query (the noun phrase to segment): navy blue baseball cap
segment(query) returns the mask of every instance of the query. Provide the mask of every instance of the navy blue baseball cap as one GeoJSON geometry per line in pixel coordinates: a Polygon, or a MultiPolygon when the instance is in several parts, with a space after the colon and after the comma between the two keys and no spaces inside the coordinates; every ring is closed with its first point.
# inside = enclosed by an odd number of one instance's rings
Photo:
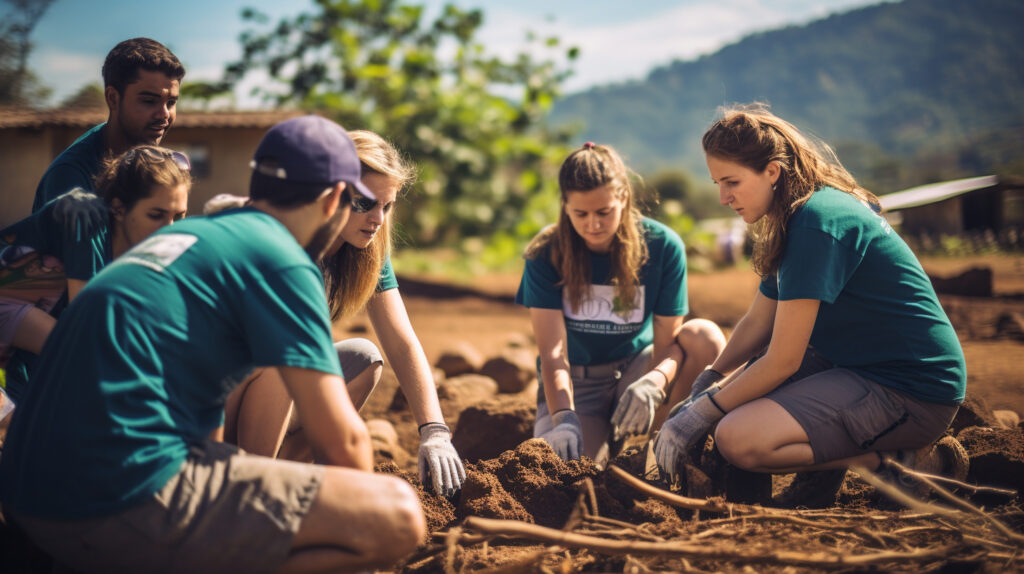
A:
{"type": "Polygon", "coordinates": [[[306,115],[281,122],[270,128],[257,147],[251,166],[258,172],[268,176],[304,185],[328,187],[340,182],[345,182],[370,199],[376,199],[375,195],[361,182],[361,164],[352,139],[340,125],[328,119],[314,115],[306,115]]]}

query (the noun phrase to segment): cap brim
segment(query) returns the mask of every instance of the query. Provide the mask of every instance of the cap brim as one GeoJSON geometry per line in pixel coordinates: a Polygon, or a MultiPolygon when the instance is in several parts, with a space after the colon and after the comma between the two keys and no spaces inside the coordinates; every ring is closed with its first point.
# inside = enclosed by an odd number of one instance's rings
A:
{"type": "Polygon", "coordinates": [[[377,199],[374,193],[365,185],[361,181],[357,181],[350,184],[364,196],[372,200],[376,200],[377,199]]]}

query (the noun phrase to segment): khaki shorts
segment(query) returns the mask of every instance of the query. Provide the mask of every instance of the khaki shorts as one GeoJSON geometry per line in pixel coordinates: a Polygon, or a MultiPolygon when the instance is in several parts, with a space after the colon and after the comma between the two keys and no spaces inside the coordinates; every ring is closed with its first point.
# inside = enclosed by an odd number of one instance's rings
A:
{"type": "Polygon", "coordinates": [[[958,409],[958,405],[947,405],[923,401],[876,383],[848,369],[836,367],[813,349],[809,349],[799,370],[780,386],[764,396],[782,406],[803,428],[808,437],[816,464],[850,457],[873,451],[886,451],[921,448],[940,438],[952,421],[958,409]]]}
{"type": "Polygon", "coordinates": [[[37,544],[61,563],[80,571],[101,573],[122,572],[254,573],[276,571],[288,557],[294,536],[318,494],[324,475],[323,467],[248,455],[231,445],[209,441],[195,447],[177,475],[152,497],[115,515],[83,520],[63,521],[44,520],[20,515],[12,516],[37,544]]]}

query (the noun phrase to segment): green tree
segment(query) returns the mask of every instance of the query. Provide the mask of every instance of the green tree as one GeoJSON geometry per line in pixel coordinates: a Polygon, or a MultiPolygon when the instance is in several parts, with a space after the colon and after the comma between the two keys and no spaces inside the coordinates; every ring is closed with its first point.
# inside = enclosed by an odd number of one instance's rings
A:
{"type": "Polygon", "coordinates": [[[419,166],[419,180],[397,215],[408,237],[420,245],[453,244],[464,237],[487,237],[507,250],[508,240],[530,237],[554,218],[558,208],[556,170],[566,151],[567,131],[548,130],[542,121],[556,98],[578,52],[575,48],[563,48],[557,38],[528,37],[529,44],[511,61],[490,55],[476,37],[483,20],[482,12],[446,5],[433,22],[426,22],[424,7],[395,0],[317,0],[317,12],[284,19],[272,27],[265,16],[247,8],[242,17],[255,26],[242,35],[243,58],[229,65],[220,86],[205,86],[194,94],[211,96],[233,88],[257,70],[269,76],[253,92],[276,105],[298,107],[330,116],[349,129],[370,129],[388,138],[419,166]]]}
{"type": "Polygon", "coordinates": [[[27,60],[32,48],[30,37],[34,28],[54,0],[2,0],[7,5],[0,20],[0,105],[29,105],[48,97],[51,90],[40,83],[36,77],[27,67],[27,60]]]}
{"type": "Polygon", "coordinates": [[[61,101],[61,107],[70,108],[105,108],[106,104],[104,90],[101,84],[97,82],[92,82],[84,85],[75,93],[61,101]]]}

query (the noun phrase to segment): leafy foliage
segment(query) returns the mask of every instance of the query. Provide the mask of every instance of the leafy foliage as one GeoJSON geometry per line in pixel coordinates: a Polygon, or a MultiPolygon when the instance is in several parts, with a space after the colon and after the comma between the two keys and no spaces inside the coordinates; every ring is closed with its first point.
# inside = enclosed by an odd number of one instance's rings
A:
{"type": "Polygon", "coordinates": [[[50,89],[42,85],[31,71],[27,69],[27,62],[32,46],[29,39],[32,31],[54,0],[2,0],[8,6],[3,12],[0,21],[0,104],[9,105],[29,105],[45,99],[50,94],[50,89]]]}
{"type": "Polygon", "coordinates": [[[546,56],[540,59],[526,49],[510,62],[488,54],[476,37],[483,20],[482,12],[447,5],[431,23],[425,19],[425,8],[396,0],[317,0],[317,12],[284,19],[273,26],[265,16],[248,8],[242,16],[253,26],[242,35],[243,57],[228,66],[220,86],[202,85],[189,94],[213,96],[259,74],[270,77],[254,91],[275,105],[299,107],[332,117],[348,129],[370,129],[388,138],[419,167],[419,179],[396,215],[408,238],[415,244],[454,244],[461,238],[495,234],[521,242],[553,219],[558,207],[556,169],[567,153],[568,129],[550,130],[541,123],[560,92],[578,50],[561,46],[557,38],[533,39],[546,56]]]}
{"type": "Polygon", "coordinates": [[[699,138],[724,103],[768,101],[777,114],[838,147],[839,156],[862,183],[882,193],[911,185],[993,171],[1020,173],[1024,109],[1020,104],[1024,88],[1024,42],[1020,41],[1024,4],[1018,0],[906,0],[866,7],[811,23],[750,36],[709,56],[656,69],[644,81],[594,89],[563,99],[554,108],[551,119],[559,124],[585,125],[584,137],[616,146],[632,158],[636,167],[650,172],[671,167],[705,174],[699,138]]]}

